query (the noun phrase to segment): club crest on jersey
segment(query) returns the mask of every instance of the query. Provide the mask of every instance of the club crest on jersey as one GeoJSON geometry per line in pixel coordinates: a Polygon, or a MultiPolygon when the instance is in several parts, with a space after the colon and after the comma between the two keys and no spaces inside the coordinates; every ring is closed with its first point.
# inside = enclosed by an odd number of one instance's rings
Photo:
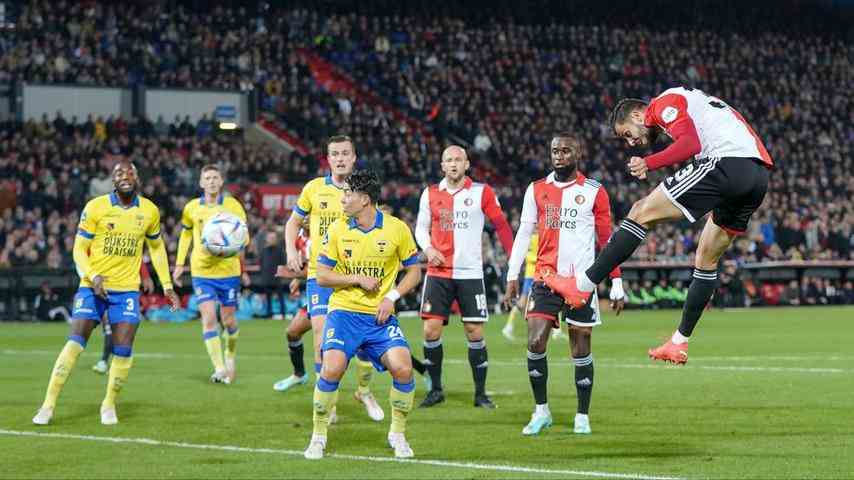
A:
{"type": "Polygon", "coordinates": [[[352,257],[352,250],[350,249],[344,249],[343,254],[344,252],[344,257],[349,259],[350,258],[352,257]]]}
{"type": "Polygon", "coordinates": [[[576,204],[581,205],[585,202],[585,198],[584,196],[579,194],[580,195],[576,195],[574,201],[575,199],[576,204]]]}
{"type": "Polygon", "coordinates": [[[389,242],[386,240],[378,240],[376,243],[377,250],[381,253],[385,253],[387,248],[388,248],[389,242]]]}
{"type": "Polygon", "coordinates": [[[322,201],[319,203],[320,209],[327,209],[328,207],[328,202],[326,201],[322,201]]]}
{"type": "Polygon", "coordinates": [[[113,223],[107,223],[106,226],[107,230],[111,231],[114,230],[115,226],[115,224],[113,223]]]}
{"type": "Polygon", "coordinates": [[[465,206],[469,207],[473,205],[473,200],[470,198],[466,198],[463,203],[464,203],[465,206]]]}

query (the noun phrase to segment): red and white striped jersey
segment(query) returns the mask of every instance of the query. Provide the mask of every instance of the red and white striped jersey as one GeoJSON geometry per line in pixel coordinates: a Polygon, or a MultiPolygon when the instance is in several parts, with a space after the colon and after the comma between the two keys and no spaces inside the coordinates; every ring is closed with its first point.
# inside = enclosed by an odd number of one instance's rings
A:
{"type": "Polygon", "coordinates": [[[298,236],[295,243],[296,248],[301,254],[303,259],[307,262],[310,257],[310,253],[311,241],[304,229],[300,229],[298,236]]]}
{"type": "Polygon", "coordinates": [[[448,190],[447,181],[443,179],[439,184],[432,185],[424,190],[421,197],[416,228],[416,240],[422,250],[432,247],[440,252],[445,258],[445,264],[438,266],[428,266],[428,275],[458,279],[483,279],[482,238],[486,217],[491,221],[505,250],[509,252],[513,242],[512,232],[493,189],[488,185],[477,183],[466,177],[462,188],[453,192],[448,190]]]}
{"type": "MultiPolygon", "coordinates": [[[[644,122],[647,127],[661,127],[675,140],[684,135],[694,138],[699,142],[699,152],[693,156],[698,159],[705,158],[746,157],[759,159],[769,167],[773,166],[773,161],[758,135],[739,112],[718,98],[697,89],[677,87],[666,90],[651,101],[646,110],[644,122]]],[[[653,169],[685,160],[686,158],[669,158],[661,156],[666,151],[647,157],[648,168],[653,169]]]]}
{"type": "MultiPolygon", "coordinates": [[[[516,280],[528,249],[531,236],[535,227],[539,236],[539,243],[534,278],[539,279],[548,271],[567,276],[587,269],[594,263],[596,247],[603,248],[609,239],[612,229],[609,196],[601,184],[578,173],[575,179],[566,183],[557,182],[552,172],[545,178],[531,183],[526,190],[520,221],[520,228],[515,240],[509,264],[508,280],[516,280]]],[[[618,266],[611,273],[611,278],[620,277],[620,271],[618,266]]]]}

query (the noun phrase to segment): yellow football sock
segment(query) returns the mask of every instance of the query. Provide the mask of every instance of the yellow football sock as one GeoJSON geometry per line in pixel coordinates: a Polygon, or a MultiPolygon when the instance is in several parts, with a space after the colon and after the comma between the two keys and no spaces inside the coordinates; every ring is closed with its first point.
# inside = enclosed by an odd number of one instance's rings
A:
{"type": "Polygon", "coordinates": [[[370,385],[373,375],[374,369],[373,364],[369,361],[364,361],[357,358],[357,379],[358,385],[357,389],[360,394],[365,394],[370,393],[370,385]]]}
{"type": "Polygon", "coordinates": [[[80,354],[85,349],[82,345],[76,341],[68,340],[56,360],[49,382],[42,408],[47,408],[51,409],[55,408],[57,399],[73,368],[80,354]]]}
{"type": "Polygon", "coordinates": [[[390,391],[390,400],[392,411],[392,417],[391,421],[390,432],[397,433],[405,433],[407,417],[413,406],[415,391],[414,379],[407,384],[401,384],[394,381],[390,391]]]}
{"type": "Polygon", "coordinates": [[[225,355],[230,359],[234,359],[236,355],[236,346],[239,334],[239,330],[236,328],[232,331],[229,329],[227,329],[225,334],[226,338],[226,342],[225,355]]]}
{"type": "Polygon", "coordinates": [[[206,348],[215,370],[222,373],[225,369],[222,353],[222,343],[216,331],[205,332],[203,336],[206,348]]]}
{"type": "Polygon", "coordinates": [[[313,401],[313,435],[326,436],[329,423],[329,416],[337,403],[338,395],[338,382],[328,382],[324,379],[320,378],[315,387],[313,401]]]}
{"type": "Polygon", "coordinates": [[[129,371],[133,363],[133,356],[125,357],[114,354],[111,364],[106,394],[101,406],[102,409],[109,408],[115,408],[115,402],[117,397],[127,380],[129,375],[129,371]]]}

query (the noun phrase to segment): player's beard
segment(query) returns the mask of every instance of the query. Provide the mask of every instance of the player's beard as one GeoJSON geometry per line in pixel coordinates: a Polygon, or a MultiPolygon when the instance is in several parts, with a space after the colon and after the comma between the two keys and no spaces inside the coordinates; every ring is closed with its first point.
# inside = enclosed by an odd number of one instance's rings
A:
{"type": "Polygon", "coordinates": [[[554,166],[555,178],[558,181],[562,182],[566,182],[570,180],[575,174],[577,168],[577,164],[573,162],[573,163],[558,166],[554,166]]]}
{"type": "Polygon", "coordinates": [[[646,128],[646,133],[647,147],[651,147],[653,145],[659,140],[660,134],[660,130],[654,126],[650,128],[646,128]]]}

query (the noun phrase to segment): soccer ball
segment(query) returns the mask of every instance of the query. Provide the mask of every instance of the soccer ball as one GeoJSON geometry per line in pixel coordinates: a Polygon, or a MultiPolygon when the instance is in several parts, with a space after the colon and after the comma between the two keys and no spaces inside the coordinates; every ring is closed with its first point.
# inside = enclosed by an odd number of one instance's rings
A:
{"type": "Polygon", "coordinates": [[[248,238],[248,230],[246,224],[237,216],[229,213],[221,212],[210,218],[205,224],[202,231],[202,242],[204,246],[211,254],[221,257],[230,257],[239,253],[246,245],[248,238]]]}

